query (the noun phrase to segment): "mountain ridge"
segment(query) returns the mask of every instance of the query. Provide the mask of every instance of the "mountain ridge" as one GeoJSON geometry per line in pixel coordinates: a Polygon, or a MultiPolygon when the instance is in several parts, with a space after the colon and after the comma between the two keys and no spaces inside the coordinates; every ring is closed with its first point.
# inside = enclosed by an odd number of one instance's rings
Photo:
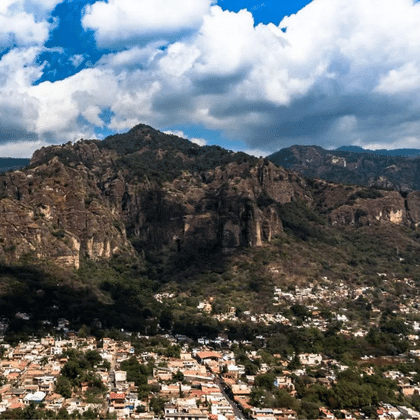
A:
{"type": "Polygon", "coordinates": [[[333,151],[337,151],[352,152],[359,153],[363,153],[376,154],[389,156],[412,157],[416,157],[420,155],[420,149],[400,148],[402,149],[377,149],[373,150],[369,149],[365,149],[359,146],[341,146],[333,151]]]}
{"type": "MultiPolygon", "coordinates": [[[[78,268],[82,257],[94,260],[107,259],[120,253],[135,254],[149,248],[159,249],[175,241],[179,248],[187,252],[216,249],[232,250],[246,246],[260,246],[283,231],[284,205],[298,201],[326,215],[330,224],[366,225],[384,222],[410,226],[419,223],[418,194],[410,191],[402,195],[397,191],[364,190],[361,186],[347,187],[315,180],[309,180],[273,164],[267,159],[258,159],[240,152],[236,153],[214,146],[201,147],[179,137],[162,133],[148,126],[140,124],[127,133],[111,136],[104,140],[86,140],[43,148],[34,153],[28,168],[4,174],[0,186],[0,210],[5,221],[0,228],[4,243],[0,250],[0,256],[9,261],[32,255],[78,268]]],[[[308,148],[313,161],[322,158],[322,148],[308,148]]]]}
{"type": "Polygon", "coordinates": [[[281,150],[267,157],[271,161],[287,169],[294,170],[306,177],[320,178],[332,182],[340,182],[350,184],[355,184],[386,189],[393,189],[405,192],[420,190],[420,157],[391,156],[374,152],[370,153],[366,151],[360,152],[338,150],[326,150],[319,146],[300,146],[296,145],[281,150]]]}
{"type": "Polygon", "coordinates": [[[28,166],[30,162],[30,159],[22,158],[21,158],[0,157],[0,173],[18,169],[28,166]]]}
{"type": "MultiPolygon", "coordinates": [[[[138,125],[127,133],[111,137],[104,141],[84,140],[41,149],[34,153],[30,167],[0,175],[0,296],[1,316],[12,318],[17,311],[34,314],[34,323],[59,316],[53,306],[59,307],[61,317],[68,317],[73,325],[87,324],[93,329],[100,322],[108,328],[115,326],[135,331],[157,331],[159,322],[180,334],[213,335],[226,327],[208,314],[198,314],[199,301],[212,301],[213,310],[218,314],[230,307],[238,308],[238,313],[248,311],[273,313],[278,309],[273,299],[275,288],[286,289],[301,284],[321,284],[329,278],[333,287],[341,281],[350,284],[378,286],[378,272],[391,276],[419,278],[420,236],[417,231],[420,220],[420,192],[339,184],[315,178],[308,178],[278,166],[266,159],[261,159],[215,147],[202,148],[176,136],[169,136],[145,125],[138,125]],[[166,294],[176,296],[165,302],[156,301],[166,294]]],[[[375,305],[387,305],[376,297],[375,305]]],[[[234,324],[231,331],[243,329],[234,324]]]]}

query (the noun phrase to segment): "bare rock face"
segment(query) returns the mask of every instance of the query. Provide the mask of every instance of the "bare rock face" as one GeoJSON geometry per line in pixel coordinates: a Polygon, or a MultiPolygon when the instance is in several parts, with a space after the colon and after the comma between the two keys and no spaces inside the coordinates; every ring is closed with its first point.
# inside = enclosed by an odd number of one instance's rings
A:
{"type": "Polygon", "coordinates": [[[184,173],[175,179],[160,185],[153,182],[129,178],[124,168],[112,166],[116,156],[114,151],[100,150],[95,142],[82,141],[72,145],[55,146],[38,151],[34,154],[31,169],[5,174],[3,194],[7,197],[0,201],[2,208],[1,236],[5,238],[1,255],[8,260],[19,259],[28,254],[78,268],[81,255],[91,259],[107,259],[119,252],[135,252],[126,237],[135,238],[146,247],[159,248],[176,240],[183,249],[212,249],[216,247],[228,250],[243,246],[259,246],[283,231],[278,206],[298,198],[307,200],[311,197],[305,192],[305,182],[299,177],[262,160],[255,165],[248,163],[230,163],[223,168],[217,167],[203,173],[184,173]]]}
{"type": "Polygon", "coordinates": [[[95,182],[95,178],[83,164],[73,168],[63,164],[56,155],[48,163],[23,171],[17,171],[6,174],[4,180],[4,194],[8,197],[0,201],[0,235],[4,242],[0,253],[6,261],[18,260],[27,254],[56,263],[79,268],[81,254],[95,260],[109,258],[115,253],[125,250],[133,253],[131,245],[127,239],[124,225],[120,220],[120,214],[102,200],[101,193],[95,182]]]}
{"type": "MultiPolygon", "coordinates": [[[[238,247],[259,246],[283,232],[282,214],[285,204],[295,201],[303,202],[317,212],[326,214],[330,224],[360,226],[385,223],[412,226],[420,224],[420,192],[404,193],[335,184],[320,180],[307,180],[266,160],[242,156],[217,148],[201,149],[185,140],[165,135],[145,126],[139,126],[125,135],[113,136],[107,144],[94,140],[43,148],[33,154],[31,167],[1,175],[0,187],[0,258],[7,262],[17,261],[29,256],[51,261],[61,265],[78,268],[82,257],[95,260],[108,259],[120,252],[135,254],[133,242],[137,249],[158,248],[176,242],[180,250],[211,250],[216,248],[228,251],[238,247]],[[159,180],[160,171],[170,175],[159,180]],[[174,167],[168,172],[165,165],[174,167]]],[[[321,155],[316,148],[308,149],[308,159],[321,160],[321,155]]],[[[342,166],[344,161],[332,159],[332,164],[342,166]]]]}
{"type": "Polygon", "coordinates": [[[409,192],[420,189],[420,159],[417,153],[409,157],[378,153],[361,149],[357,151],[348,151],[340,150],[330,151],[317,146],[293,146],[276,152],[267,158],[271,161],[288,169],[296,171],[305,176],[320,178],[331,182],[362,185],[385,189],[393,189],[405,192],[409,192]]]}
{"type": "Polygon", "coordinates": [[[203,174],[192,175],[187,173],[171,182],[167,182],[159,189],[137,188],[137,193],[134,187],[127,188],[123,208],[129,231],[146,243],[157,246],[177,239],[183,247],[196,248],[209,248],[220,247],[228,249],[244,246],[260,246],[263,242],[282,232],[282,224],[278,211],[278,206],[304,195],[303,181],[298,176],[292,175],[270,163],[261,161],[257,166],[247,164],[239,165],[235,163],[228,164],[224,169],[216,168],[203,174]]]}
{"type": "Polygon", "coordinates": [[[356,203],[352,205],[344,205],[332,211],[329,215],[330,224],[352,225],[357,226],[372,225],[380,223],[389,223],[398,225],[413,226],[417,226],[420,222],[420,197],[419,192],[414,192],[405,196],[396,191],[383,191],[383,197],[374,199],[362,199],[356,200],[356,203]]]}
{"type": "Polygon", "coordinates": [[[41,259],[49,259],[57,263],[78,268],[80,261],[80,242],[78,237],[68,231],[62,230],[54,230],[50,224],[35,214],[32,208],[21,204],[15,200],[5,199],[0,201],[0,257],[5,261],[9,263],[20,259],[26,255],[32,254],[41,259]]]}

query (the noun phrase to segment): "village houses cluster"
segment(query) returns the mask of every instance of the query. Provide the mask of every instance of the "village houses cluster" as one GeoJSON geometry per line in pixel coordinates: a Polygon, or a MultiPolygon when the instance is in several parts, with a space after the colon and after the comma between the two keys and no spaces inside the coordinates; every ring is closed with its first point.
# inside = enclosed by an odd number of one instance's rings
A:
{"type": "MultiPolygon", "coordinates": [[[[259,408],[251,405],[250,398],[256,376],[269,371],[272,367],[260,360],[260,366],[256,375],[247,375],[244,366],[236,361],[231,345],[244,343],[234,343],[222,338],[214,340],[201,339],[195,344],[183,336],[164,336],[171,346],[181,346],[179,357],[170,357],[151,351],[136,352],[130,341],[121,341],[105,338],[100,343],[93,337],[82,338],[73,333],[68,333],[66,338],[54,338],[50,336],[12,346],[2,343],[3,353],[0,370],[3,384],[0,389],[0,413],[34,404],[56,412],[66,408],[68,413],[78,412],[81,416],[89,410],[101,418],[136,419],[152,420],[158,418],[169,420],[234,420],[246,418],[257,420],[272,420],[297,419],[297,412],[289,408],[259,408]],[[69,349],[76,349],[81,352],[96,350],[107,364],[107,368],[98,367],[95,372],[106,387],[101,401],[89,402],[86,397],[89,385],[83,382],[79,389],[73,389],[72,395],[66,398],[56,392],[57,379],[68,360],[65,351],[69,349]],[[127,372],[120,367],[123,362],[133,358],[142,364],[153,363],[153,374],[148,377],[148,383],[154,389],[144,399],[139,397],[135,383],[127,380],[127,372]],[[158,398],[163,404],[161,410],[152,409],[150,401],[158,398]]],[[[274,354],[275,361],[284,368],[281,374],[276,376],[274,385],[292,395],[296,394],[294,382],[296,378],[306,373],[306,369],[313,367],[323,367],[324,376],[315,379],[325,386],[331,386],[336,379],[336,373],[348,368],[342,363],[319,354],[297,354],[300,367],[292,371],[287,368],[291,360],[274,354]]],[[[420,414],[407,407],[395,407],[382,403],[376,415],[381,419],[410,418],[420,418],[420,414]]],[[[384,375],[398,382],[402,394],[409,396],[420,391],[420,385],[410,385],[410,378],[398,371],[389,370],[384,375]]],[[[363,413],[343,410],[343,419],[363,418],[363,413]]],[[[319,418],[336,419],[335,415],[322,406],[319,410],[319,418]]],[[[249,360],[262,359],[257,351],[247,351],[249,360]]],[[[409,357],[418,356],[420,351],[410,353],[409,357]]],[[[370,374],[367,366],[365,374],[370,374]]]]}
{"type": "MultiPolygon", "coordinates": [[[[388,290],[403,286],[406,293],[392,293],[392,296],[397,297],[393,302],[393,313],[400,315],[407,319],[420,316],[420,307],[418,300],[420,291],[413,280],[407,278],[401,279],[391,278],[385,273],[376,273],[381,280],[380,287],[367,286],[363,285],[357,286],[351,286],[343,282],[336,282],[324,277],[321,283],[316,284],[309,282],[305,285],[295,285],[287,289],[274,286],[273,295],[273,307],[278,309],[270,313],[257,313],[249,311],[243,311],[238,317],[237,308],[231,305],[225,313],[214,313],[212,309],[213,297],[200,301],[197,307],[200,311],[208,313],[214,318],[221,322],[229,321],[258,323],[267,325],[274,324],[292,325],[298,328],[309,328],[313,327],[323,331],[327,330],[332,320],[341,323],[340,334],[356,337],[362,337],[366,335],[369,327],[378,327],[382,310],[375,306],[375,295],[385,301],[390,294],[388,290]],[[361,323],[350,319],[347,307],[348,302],[356,301],[362,299],[371,306],[370,321],[361,323]],[[285,310],[293,305],[302,305],[309,311],[302,323],[296,324],[294,315],[285,316],[285,310]],[[330,314],[329,319],[324,316],[321,309],[327,309],[330,314]]],[[[409,324],[413,332],[408,338],[411,342],[419,340],[420,323],[415,320],[409,324]]],[[[169,298],[163,294],[158,296],[158,300],[162,301],[169,298]]],[[[169,295],[173,298],[174,294],[169,295]]]]}

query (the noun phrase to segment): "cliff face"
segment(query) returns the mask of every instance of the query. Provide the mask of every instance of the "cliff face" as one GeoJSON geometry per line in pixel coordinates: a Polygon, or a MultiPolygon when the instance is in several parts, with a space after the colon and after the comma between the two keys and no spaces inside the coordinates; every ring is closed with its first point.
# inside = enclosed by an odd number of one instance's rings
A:
{"type": "Polygon", "coordinates": [[[7,262],[19,261],[27,255],[78,268],[82,257],[93,259],[107,259],[118,253],[135,253],[132,242],[137,249],[156,248],[175,242],[180,250],[210,250],[216,248],[228,250],[244,246],[260,246],[283,231],[281,216],[282,206],[298,199],[319,213],[326,214],[330,225],[352,225],[356,226],[387,223],[416,226],[420,223],[420,193],[402,194],[396,191],[377,191],[355,186],[344,186],[317,180],[309,180],[266,161],[212,147],[203,149],[182,139],[165,135],[145,126],[138,126],[125,135],[116,136],[104,141],[80,141],[72,145],[54,146],[36,151],[29,168],[4,174],[0,181],[2,198],[0,202],[0,257],[7,262]]]}
{"type": "Polygon", "coordinates": [[[420,159],[417,154],[409,157],[371,152],[362,151],[328,150],[315,146],[292,146],[270,155],[269,160],[288,169],[294,170],[308,177],[321,178],[331,182],[350,183],[387,189],[395,189],[400,191],[407,192],[420,189],[419,175],[420,171],[420,159]]]}
{"type": "Polygon", "coordinates": [[[410,227],[417,227],[420,223],[420,192],[403,193],[398,191],[393,191],[368,188],[329,183],[321,180],[312,180],[311,184],[314,188],[315,206],[323,213],[327,215],[328,222],[332,225],[348,225],[357,227],[362,226],[390,224],[400,225],[410,227]]]}
{"type": "Polygon", "coordinates": [[[124,250],[132,252],[131,246],[126,237],[125,228],[115,207],[103,202],[100,190],[96,184],[95,176],[82,164],[72,167],[65,165],[55,156],[47,163],[26,170],[7,173],[4,178],[3,195],[7,197],[0,201],[1,217],[0,236],[3,240],[3,247],[0,247],[0,256],[9,262],[22,258],[26,253],[61,264],[78,267],[82,253],[92,259],[110,258],[114,253],[124,250]]]}
{"type": "MultiPolygon", "coordinates": [[[[268,162],[233,162],[201,172],[183,171],[181,175],[164,182],[156,182],[152,179],[135,177],[120,162],[121,156],[115,150],[99,147],[97,141],[80,141],[74,145],[52,146],[35,152],[29,169],[7,173],[3,178],[0,233],[3,242],[0,248],[0,257],[9,262],[18,260],[28,254],[78,268],[82,256],[92,259],[106,259],[119,252],[135,252],[127,236],[143,248],[158,248],[176,240],[180,249],[211,249],[216,247],[228,249],[243,246],[258,246],[283,230],[276,206],[299,197],[305,199],[305,184],[302,179],[268,162]]],[[[154,155],[159,159],[163,151],[157,150],[154,155]]],[[[139,132],[147,140],[151,133],[139,132]]]]}

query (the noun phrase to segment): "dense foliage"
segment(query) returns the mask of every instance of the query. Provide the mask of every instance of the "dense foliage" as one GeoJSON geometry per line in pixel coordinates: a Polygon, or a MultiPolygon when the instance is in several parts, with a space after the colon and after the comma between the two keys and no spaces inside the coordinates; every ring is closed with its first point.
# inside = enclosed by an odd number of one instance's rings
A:
{"type": "Polygon", "coordinates": [[[242,163],[246,162],[255,163],[258,159],[241,152],[235,153],[217,146],[207,146],[201,147],[189,141],[173,135],[167,135],[143,124],[135,127],[127,133],[111,136],[99,144],[100,148],[115,150],[121,158],[115,164],[122,169],[127,170],[130,178],[138,177],[139,181],[145,179],[163,182],[172,180],[179,176],[185,171],[201,173],[219,166],[223,166],[231,162],[242,163]]]}

